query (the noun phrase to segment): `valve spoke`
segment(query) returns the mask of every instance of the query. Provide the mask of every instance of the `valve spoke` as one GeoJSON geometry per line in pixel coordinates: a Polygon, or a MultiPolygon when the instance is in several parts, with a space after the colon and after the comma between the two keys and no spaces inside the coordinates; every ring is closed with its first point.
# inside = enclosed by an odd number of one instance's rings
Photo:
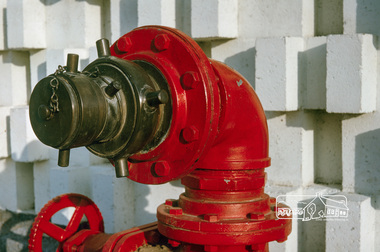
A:
{"type": "Polygon", "coordinates": [[[64,238],[68,238],[69,237],[76,232],[78,228],[83,217],[85,208],[80,206],[78,208],[77,206],[65,230],[64,238]]]}
{"type": "Polygon", "coordinates": [[[42,230],[41,231],[51,237],[60,242],[62,242],[62,238],[65,232],[63,229],[52,223],[51,222],[44,219],[42,219],[39,223],[39,224],[38,228],[42,230]]]}

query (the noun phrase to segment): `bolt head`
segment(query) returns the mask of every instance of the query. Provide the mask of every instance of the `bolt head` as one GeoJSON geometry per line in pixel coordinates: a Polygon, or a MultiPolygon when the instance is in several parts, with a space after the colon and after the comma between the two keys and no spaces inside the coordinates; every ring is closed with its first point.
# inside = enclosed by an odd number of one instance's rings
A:
{"type": "Polygon", "coordinates": [[[250,219],[255,220],[265,220],[265,215],[261,213],[253,212],[254,213],[249,213],[248,216],[250,219]]]}
{"type": "Polygon", "coordinates": [[[182,208],[178,207],[174,207],[169,209],[169,214],[174,215],[182,215],[183,211],[182,212],[182,208]]]}
{"type": "Polygon", "coordinates": [[[161,177],[168,176],[170,172],[170,166],[168,162],[164,161],[161,161],[154,163],[154,172],[157,176],[161,177]]]}
{"type": "Polygon", "coordinates": [[[218,216],[215,214],[205,214],[204,216],[204,220],[211,222],[217,222],[218,220],[218,216]]]}
{"type": "Polygon", "coordinates": [[[194,126],[188,126],[182,130],[182,136],[184,140],[186,143],[190,143],[195,141],[199,139],[199,130],[194,126]]]}
{"type": "Polygon", "coordinates": [[[154,47],[159,51],[163,51],[169,48],[170,42],[170,38],[165,34],[158,34],[154,39],[154,47]]]}
{"type": "Polygon", "coordinates": [[[196,72],[190,71],[188,72],[187,72],[181,76],[181,83],[184,89],[193,89],[197,87],[200,82],[200,78],[198,73],[196,72]]]}
{"type": "Polygon", "coordinates": [[[44,105],[40,105],[38,109],[38,114],[40,118],[40,119],[45,120],[49,120],[49,119],[51,116],[51,112],[48,106],[44,105]]]}
{"type": "Polygon", "coordinates": [[[120,52],[124,52],[125,53],[129,51],[132,45],[132,42],[130,38],[124,36],[120,38],[117,42],[117,48],[120,52]]]}

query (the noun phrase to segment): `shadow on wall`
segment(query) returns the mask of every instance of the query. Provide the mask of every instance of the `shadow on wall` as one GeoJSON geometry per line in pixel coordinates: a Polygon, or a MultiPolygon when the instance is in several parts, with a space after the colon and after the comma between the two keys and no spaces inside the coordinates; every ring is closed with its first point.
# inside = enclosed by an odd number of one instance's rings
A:
{"type": "Polygon", "coordinates": [[[245,78],[246,78],[253,88],[255,88],[255,63],[256,51],[255,47],[252,47],[245,51],[236,54],[227,58],[226,58],[224,62],[229,66],[234,69],[239,69],[239,73],[245,78]]]}
{"type": "Polygon", "coordinates": [[[379,27],[380,19],[380,1],[376,0],[357,0],[356,3],[356,33],[364,33],[375,34],[379,36],[380,36],[380,25],[379,27]]]}
{"type": "Polygon", "coordinates": [[[380,128],[357,135],[355,139],[355,192],[361,193],[367,195],[373,195],[380,194],[380,128]]]}

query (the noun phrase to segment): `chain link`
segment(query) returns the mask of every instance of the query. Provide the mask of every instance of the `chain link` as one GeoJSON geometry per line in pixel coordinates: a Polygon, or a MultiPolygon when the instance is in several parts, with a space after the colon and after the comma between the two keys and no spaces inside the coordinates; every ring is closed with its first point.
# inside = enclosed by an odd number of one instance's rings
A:
{"type": "Polygon", "coordinates": [[[61,74],[65,72],[66,71],[66,67],[59,65],[57,70],[55,71],[53,79],[50,80],[50,86],[52,90],[52,94],[50,100],[50,107],[51,115],[52,115],[57,112],[59,112],[59,99],[57,93],[58,88],[59,86],[59,82],[57,78],[58,74],[61,74]]]}

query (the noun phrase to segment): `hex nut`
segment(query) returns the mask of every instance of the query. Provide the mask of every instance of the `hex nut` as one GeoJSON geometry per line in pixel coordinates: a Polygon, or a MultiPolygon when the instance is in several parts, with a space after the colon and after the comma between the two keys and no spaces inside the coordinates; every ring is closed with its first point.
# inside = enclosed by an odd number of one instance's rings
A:
{"type": "Polygon", "coordinates": [[[198,72],[188,71],[181,76],[180,80],[183,88],[186,89],[193,89],[197,87],[200,82],[200,78],[198,72]]]}
{"type": "Polygon", "coordinates": [[[161,177],[168,176],[170,172],[170,166],[168,162],[164,161],[159,161],[153,164],[154,172],[157,176],[161,177]]]}
{"type": "Polygon", "coordinates": [[[131,49],[132,43],[131,39],[128,37],[122,36],[124,37],[119,38],[119,41],[118,39],[116,46],[117,44],[117,49],[121,52],[127,53],[125,52],[127,52],[131,49]]]}
{"type": "Polygon", "coordinates": [[[194,126],[189,126],[182,129],[182,136],[184,140],[186,143],[190,143],[195,141],[199,139],[199,130],[194,126]]]}
{"type": "Polygon", "coordinates": [[[169,48],[170,42],[170,38],[165,34],[158,34],[154,39],[154,47],[160,52],[165,50],[169,48]]]}

